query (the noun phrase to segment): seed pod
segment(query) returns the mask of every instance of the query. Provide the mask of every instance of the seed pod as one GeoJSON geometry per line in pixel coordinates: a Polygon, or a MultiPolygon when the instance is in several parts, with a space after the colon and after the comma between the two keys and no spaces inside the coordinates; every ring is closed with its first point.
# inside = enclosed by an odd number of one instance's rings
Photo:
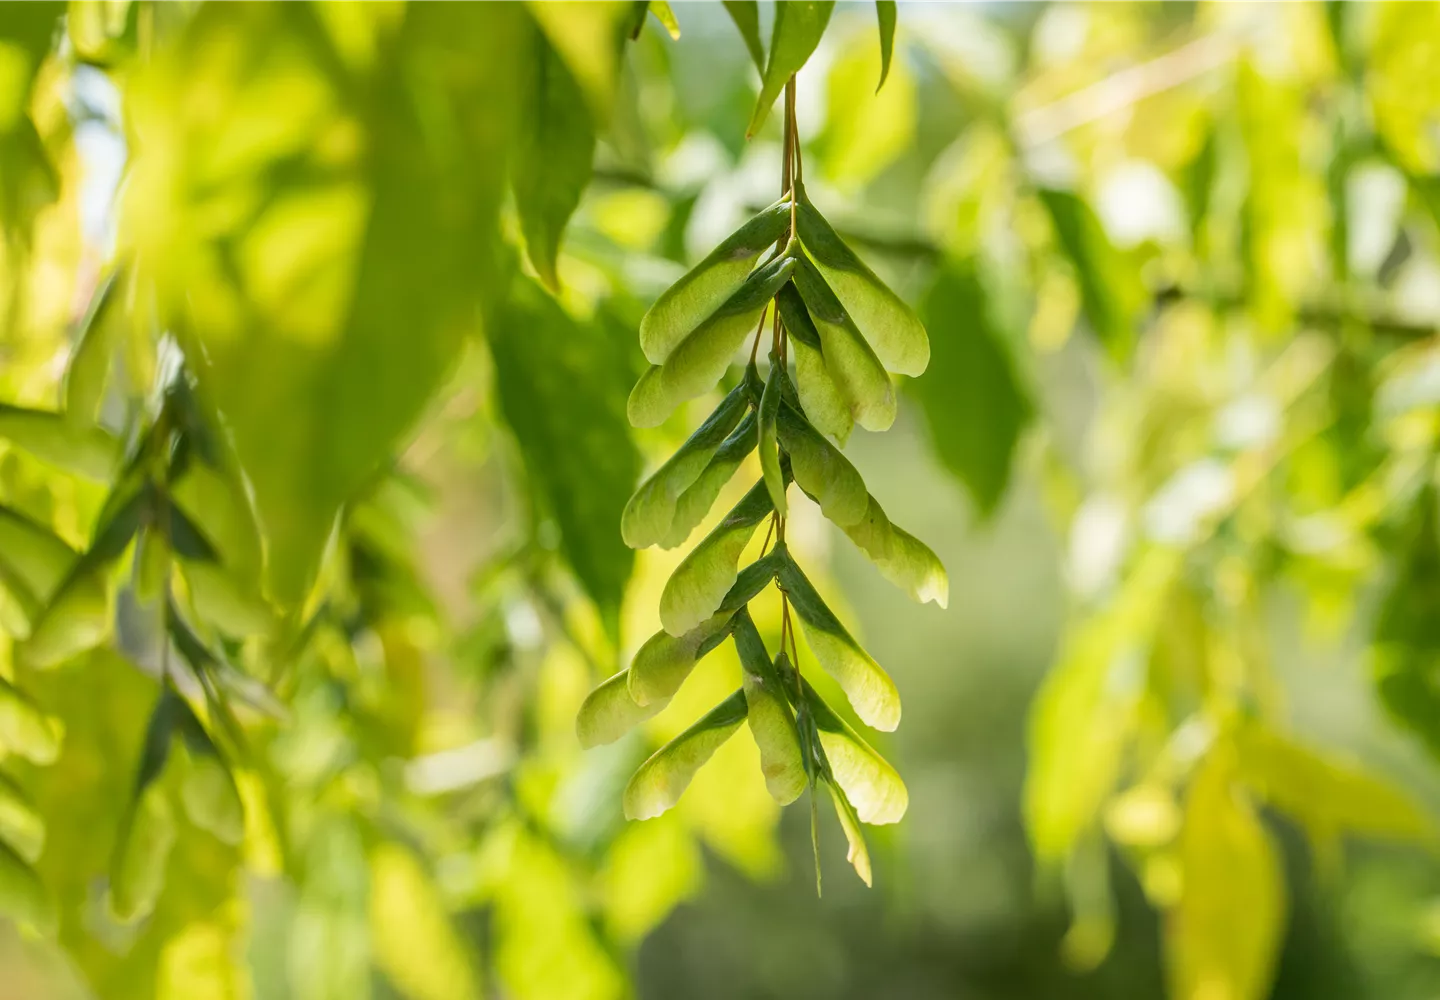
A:
{"type": "Polygon", "coordinates": [[[783,518],[786,513],[786,482],[781,469],[777,431],[777,423],[781,407],[781,385],[784,378],[784,369],[777,356],[772,353],[770,370],[759,405],[757,419],[759,456],[764,482],[775,512],[783,518]]]}
{"type": "Polygon", "coordinates": [[[941,608],[947,607],[949,591],[948,575],[943,565],[933,551],[911,534],[893,525],[873,496],[868,496],[865,516],[853,524],[841,526],[853,542],[863,550],[885,578],[906,592],[913,599],[920,602],[934,601],[941,608]]]}
{"type": "Polygon", "coordinates": [[[757,419],[753,410],[745,416],[737,427],[721,446],[696,481],[681,495],[676,503],[670,527],[660,546],[666,548],[673,548],[685,542],[690,534],[709,512],[721,492],[744,460],[757,445],[757,419]]]}
{"type": "Polygon", "coordinates": [[[819,504],[825,516],[838,525],[845,527],[861,520],[866,512],[869,498],[863,478],[851,463],[795,410],[786,404],[779,414],[779,438],[790,457],[791,469],[797,484],[819,504]]]}
{"type": "Polygon", "coordinates": [[[795,284],[813,320],[821,341],[826,369],[848,405],[853,421],[871,431],[884,431],[893,424],[897,407],[894,390],[886,371],[870,346],[861,335],[839,301],[810,263],[804,260],[795,270],[795,284]]]}
{"type": "Polygon", "coordinates": [[[826,367],[819,334],[792,279],[776,296],[776,305],[789,337],[790,349],[795,359],[798,397],[804,414],[817,430],[834,438],[843,446],[853,429],[854,421],[849,405],[826,367]]]}
{"type": "Polygon", "coordinates": [[[628,691],[628,670],[622,670],[594,689],[583,702],[577,717],[577,735],[582,746],[588,749],[599,745],[611,743],[619,739],[640,723],[654,716],[664,707],[668,700],[654,700],[643,706],[636,703],[628,691]]]}
{"type": "Polygon", "coordinates": [[[674,806],[700,768],[734,733],[746,718],[748,709],[744,691],[739,689],[727,699],[644,762],[628,783],[624,793],[624,809],[627,819],[642,820],[658,816],[674,806]]]}
{"type": "Polygon", "coordinates": [[[764,481],[756,484],[717,527],[683,560],[668,580],[661,597],[660,616],[665,631],[674,636],[682,636],[714,614],[736,580],[739,558],[759,523],[772,513],[772,505],[764,481]]]}

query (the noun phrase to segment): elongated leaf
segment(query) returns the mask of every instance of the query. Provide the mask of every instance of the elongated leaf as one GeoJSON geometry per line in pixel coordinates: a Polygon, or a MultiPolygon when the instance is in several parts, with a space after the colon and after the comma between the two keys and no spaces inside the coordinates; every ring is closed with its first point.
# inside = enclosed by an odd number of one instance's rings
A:
{"type": "Polygon", "coordinates": [[[671,575],[661,596],[660,615],[664,630],[674,636],[684,635],[715,613],[736,581],[739,557],[759,524],[774,511],[764,481],[756,484],[715,529],[691,551],[671,575]]]}
{"type": "Polygon", "coordinates": [[[652,364],[662,364],[676,347],[742,287],[761,253],[780,238],[789,220],[789,201],[779,201],[762,211],[733,233],[681,278],[660,295],[641,320],[639,334],[642,351],[652,364]]]}
{"type": "Polygon", "coordinates": [[[748,724],[760,753],[762,769],[770,795],[783,806],[793,802],[807,787],[809,779],[793,711],[786,693],[781,690],[782,678],[789,673],[788,659],[783,651],[779,655],[779,665],[772,663],[764,643],[747,611],[736,612],[733,638],[744,671],[743,689],[748,707],[748,724]]]}
{"type": "Polygon", "coordinates": [[[42,604],[50,599],[78,557],[78,553],[49,529],[13,509],[0,505],[0,561],[42,604]]]}
{"type": "Polygon", "coordinates": [[[596,120],[605,122],[614,101],[625,34],[624,29],[633,5],[627,0],[532,0],[525,6],[582,87],[596,120]]]}
{"type": "Polygon", "coordinates": [[[0,842],[0,913],[23,925],[46,932],[52,931],[55,919],[54,905],[49,894],[37,874],[16,851],[0,842]]]}
{"type": "Polygon", "coordinates": [[[244,836],[244,811],[236,781],[224,757],[189,706],[180,700],[177,727],[189,753],[189,766],[182,785],[181,796],[187,815],[194,824],[227,844],[238,845],[244,836]]]}
{"type": "Polygon", "coordinates": [[[236,579],[228,569],[215,562],[185,562],[182,570],[196,614],[228,636],[241,637],[267,633],[273,624],[276,617],[257,590],[236,579]]]}
{"type": "Polygon", "coordinates": [[[74,424],[93,424],[100,405],[112,358],[113,332],[115,325],[108,321],[114,311],[113,302],[120,296],[121,272],[117,270],[109,273],[99,282],[75,334],[75,341],[66,369],[63,387],[65,416],[74,424]]]}
{"type": "Polygon", "coordinates": [[[58,721],[49,718],[31,698],[4,678],[0,676],[0,748],[41,765],[52,764],[59,756],[62,732],[58,721]]]}
{"type": "Polygon", "coordinates": [[[1092,332],[1114,358],[1124,360],[1134,345],[1136,323],[1142,304],[1143,290],[1136,276],[1112,245],[1095,213],[1085,201],[1071,192],[1042,188],[1038,193],[1051,218],[1061,248],[1073,265],[1080,288],[1084,313],[1092,332]]]}
{"type": "Polygon", "coordinates": [[[863,550],[885,578],[903,590],[913,599],[922,603],[933,601],[941,608],[948,607],[949,585],[947,572],[935,553],[912,535],[891,523],[881,506],[872,495],[868,499],[865,516],[854,524],[842,526],[849,538],[863,550]]]}
{"type": "Polygon", "coordinates": [[[648,9],[665,28],[672,40],[678,40],[681,36],[681,30],[675,14],[669,3],[664,0],[649,0],[648,9]]]}
{"type": "Polygon", "coordinates": [[[854,420],[847,402],[825,365],[820,336],[793,281],[781,289],[775,300],[783,323],[789,335],[790,350],[795,358],[797,393],[804,414],[816,429],[835,438],[843,447],[853,428],[854,420]]]}
{"type": "Polygon", "coordinates": [[[100,482],[107,482],[113,473],[120,449],[118,443],[108,432],[97,426],[72,422],[62,414],[0,404],[0,438],[44,461],[62,470],[100,482]]]}
{"type": "Polygon", "coordinates": [[[808,579],[791,557],[787,557],[782,564],[779,575],[780,584],[804,624],[807,643],[824,669],[836,679],[861,720],[877,729],[892,732],[900,722],[901,706],[898,692],[890,677],[853,638],[821,599],[808,579]]]}
{"type": "Polygon", "coordinates": [[[799,71],[816,48],[832,14],[834,3],[811,0],[790,0],[777,4],[768,61],[762,75],[762,88],[747,129],[747,137],[753,137],[764,123],[774,102],[791,76],[799,71]]]}
{"type": "Polygon", "coordinates": [[[476,1000],[481,994],[466,938],[462,937],[451,918],[441,892],[419,858],[411,850],[393,843],[383,843],[372,851],[370,859],[370,927],[376,963],[409,1000],[476,1000]]]}
{"type": "Polygon", "coordinates": [[[748,411],[749,399],[746,385],[742,383],[732,390],[695,433],[691,435],[676,453],[638,488],[627,503],[621,518],[621,531],[626,544],[634,548],[643,548],[660,542],[669,534],[680,497],[700,477],[730,434],[748,411]]]}
{"type": "Polygon", "coordinates": [[[804,686],[806,699],[827,761],[836,781],[844,791],[861,821],[874,825],[899,822],[908,808],[908,791],[896,770],[840,717],[834,713],[807,682],[804,686]]]}
{"type": "Polygon", "coordinates": [[[744,690],[737,691],[693,725],[646,760],[632,777],[625,790],[623,800],[625,816],[633,820],[649,819],[660,815],[675,805],[695,775],[721,745],[731,737],[748,715],[744,690]]]}
{"type": "Polygon", "coordinates": [[[737,427],[717,451],[699,477],[677,500],[670,528],[661,545],[665,548],[673,548],[684,543],[694,529],[709,512],[718,496],[747,456],[757,445],[757,419],[753,410],[745,416],[737,427]]]}
{"type": "Polygon", "coordinates": [[[1166,958],[1173,997],[1195,999],[1221,995],[1236,1000],[1261,1000],[1269,995],[1284,924],[1284,887],[1278,854],[1258,817],[1232,786],[1227,754],[1212,752],[1193,780],[1187,798],[1179,851],[1183,874],[1181,899],[1167,921],[1166,958]]]}
{"type": "Polygon", "coordinates": [[[897,408],[894,388],[880,361],[819,273],[807,260],[796,268],[794,282],[813,320],[821,341],[826,369],[848,405],[852,420],[871,431],[884,431],[893,424],[897,408]]]}
{"type": "Polygon", "coordinates": [[[867,887],[872,885],[872,868],[868,850],[856,811],[846,797],[844,790],[837,784],[828,780],[824,783],[830,794],[841,826],[847,840],[847,859],[867,887]]]}
{"type": "Polygon", "coordinates": [[[757,69],[764,73],[765,55],[760,33],[759,12],[757,0],[722,0],[724,6],[738,30],[757,69]]]}
{"type": "Polygon", "coordinates": [[[786,513],[786,481],[781,468],[777,430],[777,424],[781,408],[781,386],[784,375],[784,370],[777,357],[772,354],[770,370],[757,412],[758,447],[763,479],[775,511],[783,518],[786,513]]]}
{"type": "Polygon", "coordinates": [[[629,670],[622,670],[595,688],[583,702],[577,717],[577,734],[582,747],[589,748],[614,742],[642,722],[652,717],[665,707],[668,699],[653,699],[643,706],[636,703],[629,692],[629,670]]]}
{"type": "Polygon", "coordinates": [[[1393,719],[1422,739],[1432,755],[1440,758],[1440,696],[1430,678],[1440,647],[1440,513],[1440,499],[1432,483],[1420,490],[1399,541],[1399,559],[1375,620],[1372,653],[1372,669],[1379,698],[1393,719]]]}
{"type": "Polygon", "coordinates": [[[841,527],[847,527],[860,521],[866,514],[869,498],[863,478],[843,454],[828,441],[799,414],[786,404],[779,414],[779,438],[790,457],[792,472],[796,483],[819,504],[826,517],[841,527]]]}
{"type": "Polygon", "coordinates": [[[745,568],[738,573],[734,584],[727,593],[720,606],[720,612],[725,615],[741,610],[775,579],[784,558],[783,551],[773,550],[745,568]]]}
{"type": "Polygon", "coordinates": [[[888,75],[893,54],[894,36],[897,17],[897,9],[895,0],[876,0],[876,9],[878,24],[881,59],[881,74],[877,87],[877,91],[883,86],[888,75]]]}
{"type": "Polygon", "coordinates": [[[590,179],[596,135],[585,97],[568,68],[539,30],[531,30],[530,56],[522,60],[525,128],[520,129],[510,175],[528,255],[544,283],[553,290],[560,288],[556,264],[563,231],[590,179]]]}
{"type": "Polygon", "coordinates": [[[929,428],[933,448],[948,470],[966,487],[981,514],[993,512],[1004,496],[1020,437],[1033,417],[1033,407],[1006,345],[1006,334],[996,324],[981,282],[972,269],[951,263],[938,269],[922,305],[934,349],[928,377],[909,384],[906,389],[919,400],[929,428]]]}
{"type": "Polygon", "coordinates": [[[112,912],[122,923],[141,919],[153,911],[164,886],[166,868],[176,837],[175,822],[172,808],[161,787],[153,784],[139,794],[123,825],[111,871],[109,899],[112,912]]]}
{"type": "Polygon", "coordinates": [[[42,855],[45,839],[45,824],[32,801],[12,778],[0,772],[0,843],[8,846],[27,863],[33,863],[42,855]]]}
{"type": "Polygon", "coordinates": [[[633,554],[615,529],[642,463],[623,417],[624,384],[630,376],[619,329],[583,329],[554,300],[530,280],[518,279],[506,307],[488,329],[502,411],[519,444],[530,480],[560,530],[562,553],[612,629],[616,627],[620,599],[633,564],[633,554]]]}
{"type": "Polygon", "coordinates": [[[729,627],[730,614],[713,616],[679,638],[662,630],[656,633],[640,647],[629,668],[627,686],[631,700],[638,706],[647,707],[657,703],[662,706],[677,692],[707,647],[710,640],[729,627]]]}
{"type": "MultiPolygon", "coordinates": [[[[797,225],[802,245],[832,292],[886,369],[899,374],[917,376],[925,372],[930,356],[930,347],[925,328],[914,311],[874,274],[848,247],[824,218],[807,199],[800,188],[797,225]]],[[[800,287],[813,314],[815,306],[805,288],[800,287]]]]}
{"type": "Polygon", "coordinates": [[[627,410],[631,423],[639,428],[657,426],[681,403],[713,388],[723,375],[747,336],[753,335],[770,300],[795,267],[794,257],[783,257],[754,272],[731,297],[704,322],[680,342],[660,366],[652,366],[636,385],[629,398],[627,410]]]}

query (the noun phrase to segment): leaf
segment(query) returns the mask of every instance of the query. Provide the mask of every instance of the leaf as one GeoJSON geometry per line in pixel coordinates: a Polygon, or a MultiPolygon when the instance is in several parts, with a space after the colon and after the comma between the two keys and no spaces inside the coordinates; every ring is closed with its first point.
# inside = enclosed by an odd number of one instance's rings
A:
{"type": "Polygon", "coordinates": [[[735,582],[723,599],[719,609],[721,614],[731,614],[742,609],[775,579],[784,557],[782,552],[773,548],[769,553],[753,562],[738,573],[735,582]]]}
{"type": "Polygon", "coordinates": [[[818,503],[826,517],[843,528],[859,521],[865,516],[869,499],[864,480],[845,456],[787,404],[779,409],[779,438],[789,456],[795,483],[818,503]]]}
{"type": "Polygon", "coordinates": [[[780,586],[804,624],[807,643],[821,665],[837,681],[861,720],[871,727],[886,731],[893,731],[899,723],[901,708],[899,694],[889,675],[861,648],[822,600],[808,579],[787,552],[779,573],[780,586]]]}
{"type": "Polygon", "coordinates": [[[725,303],[674,348],[662,365],[651,367],[635,386],[628,400],[627,410],[630,421],[636,427],[658,427],[678,405],[713,388],[727,370],[746,337],[757,333],[762,316],[771,299],[795,267],[794,257],[783,257],[755,271],[725,303]]]}
{"type": "Polygon", "coordinates": [[[612,631],[616,626],[621,598],[633,564],[633,555],[617,531],[631,486],[639,476],[641,460],[623,417],[624,385],[630,375],[620,340],[607,329],[585,331],[550,297],[531,281],[517,278],[513,294],[496,321],[487,325],[502,413],[514,434],[534,489],[560,529],[561,551],[612,631]]]}
{"type": "Polygon", "coordinates": [[[647,759],[630,779],[623,796],[624,811],[627,819],[642,820],[657,817],[674,806],[697,772],[736,730],[747,717],[747,704],[743,690],[738,690],[698,721],[647,759]]]}
{"type": "Polygon", "coordinates": [[[381,843],[371,852],[369,907],[370,926],[376,964],[408,1000],[471,1000],[481,995],[466,942],[457,931],[436,884],[413,852],[394,843],[381,843]]]}
{"type": "Polygon", "coordinates": [[[878,24],[881,59],[881,69],[877,92],[883,87],[889,72],[892,59],[897,13],[896,0],[876,0],[876,9],[878,24]]]}
{"type": "Polygon", "coordinates": [[[119,453],[119,445],[111,435],[98,426],[74,423],[61,414],[0,404],[0,440],[4,440],[57,468],[97,482],[109,482],[119,453]]]}
{"type": "Polygon", "coordinates": [[[25,862],[32,864],[42,855],[45,841],[45,824],[32,801],[10,776],[0,772],[0,845],[7,845],[25,862]]]}
{"type": "MultiPolygon", "coordinates": [[[[899,374],[917,376],[925,372],[930,356],[930,348],[925,328],[914,311],[874,274],[850,249],[806,197],[803,187],[798,188],[797,227],[800,241],[827,286],[886,369],[899,374]]],[[[817,306],[806,287],[800,284],[800,290],[814,316],[817,306]]],[[[824,342],[828,361],[829,355],[828,341],[824,342]]],[[[823,316],[815,315],[818,324],[823,316]]]]}
{"type": "Polygon", "coordinates": [[[182,802],[191,821],[198,827],[210,833],[224,843],[235,846],[242,842],[245,829],[244,810],[236,781],[226,761],[187,703],[177,699],[179,712],[177,723],[190,756],[189,767],[181,788],[182,802]]]}
{"type": "Polygon", "coordinates": [[[172,808],[161,787],[153,784],[139,794],[123,826],[111,871],[110,886],[110,907],[116,918],[127,923],[142,919],[153,911],[163,889],[167,863],[176,839],[175,821],[172,808]]]}
{"type": "Polygon", "coordinates": [[[1257,816],[1231,785],[1231,770],[1225,754],[1212,752],[1199,768],[1188,793],[1179,850],[1184,882],[1180,901],[1169,915],[1166,930],[1166,960],[1173,996],[1180,1000],[1205,1000],[1214,996],[1233,1000],[1261,1000],[1269,995],[1284,926],[1284,888],[1278,853],[1257,816]]]}
{"type": "Polygon", "coordinates": [[[649,0],[648,9],[665,28],[672,40],[678,40],[681,36],[681,30],[674,12],[669,3],[664,0],[649,0]]]}
{"type": "Polygon", "coordinates": [[[792,280],[777,293],[776,304],[783,323],[789,335],[789,348],[795,359],[797,392],[804,414],[816,429],[835,438],[843,447],[853,428],[854,420],[847,402],[825,365],[820,336],[792,280]]]}
{"type": "Polygon", "coordinates": [[[101,401],[111,362],[115,337],[109,317],[115,312],[114,301],[120,297],[121,271],[117,268],[98,282],[87,309],[75,332],[75,341],[66,368],[63,385],[64,414],[73,424],[94,424],[101,401]]]}
{"type": "Polygon", "coordinates": [[[1399,554],[1393,577],[1376,614],[1371,650],[1372,670],[1380,700],[1392,717],[1421,738],[1433,756],[1440,756],[1440,696],[1430,678],[1440,647],[1440,516],[1436,515],[1440,501],[1433,483],[1427,483],[1418,494],[1398,543],[1399,554]]]}
{"type": "Polygon", "coordinates": [[[915,151],[920,108],[916,77],[903,60],[891,70],[870,38],[861,33],[850,35],[837,49],[825,75],[825,107],[844,111],[827,115],[822,131],[815,139],[813,159],[820,174],[844,194],[856,193],[885,176],[886,172],[915,151]],[[877,88],[876,80],[884,73],[888,73],[888,81],[883,89],[877,88]]]}
{"type": "Polygon", "coordinates": [[[780,683],[789,670],[788,659],[782,650],[776,663],[772,663],[764,643],[747,611],[741,610],[735,615],[734,642],[744,671],[743,690],[748,708],[748,724],[760,754],[762,772],[771,796],[783,806],[795,801],[810,783],[794,715],[780,683]]]}
{"type": "Polygon", "coordinates": [[[762,76],[762,88],[747,129],[747,138],[753,137],[764,123],[774,102],[792,75],[799,71],[816,48],[832,14],[834,3],[811,0],[789,0],[776,5],[769,57],[762,76]]]}
{"type": "Polygon", "coordinates": [[[37,874],[16,851],[0,842],[0,912],[19,923],[49,933],[53,928],[55,918],[53,902],[37,874]]]}
{"type": "Polygon", "coordinates": [[[662,707],[679,689],[713,638],[730,627],[730,613],[712,617],[678,638],[662,630],[656,633],[642,645],[635,655],[628,670],[628,693],[635,704],[644,708],[655,703],[662,707]]]}
{"type": "Polygon", "coordinates": [[[642,351],[652,364],[662,364],[676,347],[742,287],[760,255],[779,240],[789,222],[790,210],[788,201],[781,200],[766,208],[735,231],[689,271],[660,295],[641,320],[639,334],[642,351]]]}
{"type": "Polygon", "coordinates": [[[836,784],[827,780],[825,784],[833,801],[840,824],[847,840],[847,860],[868,888],[872,884],[872,868],[868,850],[858,816],[841,788],[836,784]]]}
{"type": "Polygon", "coordinates": [[[894,387],[879,360],[828,286],[807,260],[796,268],[794,282],[813,320],[821,342],[826,369],[848,406],[853,421],[871,431],[885,431],[893,424],[897,407],[894,387]]]}
{"type": "Polygon", "coordinates": [[[643,706],[636,703],[629,691],[629,670],[622,670],[595,688],[584,700],[577,716],[577,735],[581,746],[587,749],[616,741],[642,722],[656,715],[667,703],[669,699],[655,700],[643,706]]]}
{"type": "MultiPolygon", "coordinates": [[[[621,62],[625,23],[632,5],[624,0],[531,0],[525,6],[581,86],[595,118],[600,121],[607,119],[614,100],[621,62]]],[[[502,88],[490,93],[505,93],[502,88]]]]}
{"type": "Polygon", "coordinates": [[[0,504],[0,564],[6,569],[6,575],[19,581],[42,605],[50,599],[78,557],[77,553],[65,542],[47,528],[15,510],[0,504]]]}
{"type": "Polygon", "coordinates": [[[1141,310],[1143,290],[1136,276],[1112,245],[1093,209],[1075,193],[1042,187],[1037,192],[1051,219],[1062,252],[1070,259],[1080,288],[1083,310],[1092,332],[1115,360],[1123,360],[1129,356],[1135,340],[1135,326],[1141,310]]]}
{"type": "Polygon", "coordinates": [[[885,578],[903,590],[913,599],[921,603],[932,601],[942,608],[948,607],[949,586],[948,575],[943,565],[933,551],[905,530],[893,525],[876,499],[869,494],[865,516],[853,524],[842,526],[848,537],[863,550],[885,578]]]}
{"type": "Polygon", "coordinates": [[[147,151],[126,181],[126,232],[155,287],[162,315],[185,349],[207,407],[219,412],[247,477],[268,543],[267,575],[273,596],[288,606],[306,596],[338,513],[392,456],[450,370],[483,302],[499,291],[494,238],[513,128],[512,104],[492,97],[513,90],[524,48],[524,13],[517,3],[448,9],[406,6],[395,24],[374,32],[374,44],[351,74],[338,67],[314,8],[302,5],[202,7],[157,54],[128,92],[127,123],[147,151]],[[242,157],[233,144],[247,136],[242,157]]]}
{"type": "Polygon", "coordinates": [[[757,445],[757,420],[754,411],[748,413],[717,451],[696,481],[681,494],[675,505],[674,514],[668,533],[661,542],[663,548],[673,548],[683,544],[693,530],[706,516],[721,492],[744,460],[757,445]]]}
{"type": "Polygon", "coordinates": [[[583,94],[566,66],[540,32],[533,31],[529,58],[522,59],[525,128],[520,129],[510,175],[528,255],[545,285],[553,291],[560,289],[556,265],[562,234],[590,179],[595,146],[595,133],[583,94]]]}
{"type": "Polygon", "coordinates": [[[722,0],[723,5],[737,28],[756,67],[763,75],[765,62],[765,54],[760,34],[759,11],[757,0],[722,0]]]}
{"type": "Polygon", "coordinates": [[[40,765],[50,765],[60,756],[62,729],[57,720],[49,718],[31,698],[4,678],[0,676],[0,748],[9,754],[14,754],[40,765]]]}
{"type": "Polygon", "coordinates": [[[743,383],[731,390],[706,420],[666,462],[636,490],[626,505],[621,520],[621,533],[627,545],[637,549],[647,547],[663,540],[670,532],[680,496],[700,478],[728,437],[748,411],[749,401],[747,386],[743,383]]]}
{"type": "Polygon", "coordinates": [[[986,516],[995,510],[1005,494],[1020,436],[1033,418],[1033,407],[1007,347],[1007,334],[997,325],[982,285],[972,268],[951,263],[937,269],[921,308],[932,335],[933,352],[928,377],[906,386],[922,405],[934,450],[949,471],[967,488],[977,509],[986,516]]]}
{"type": "Polygon", "coordinates": [[[781,384],[784,377],[784,369],[777,357],[772,353],[770,369],[757,411],[757,426],[759,458],[765,485],[775,512],[782,518],[786,513],[786,491],[787,483],[781,468],[777,429],[777,423],[781,407],[781,384]]]}
{"type": "Polygon", "coordinates": [[[896,770],[824,702],[822,698],[806,683],[805,696],[827,761],[836,781],[845,793],[861,821],[873,825],[895,823],[902,818],[908,807],[908,791],[896,770]]]}
{"type": "Polygon", "coordinates": [[[685,558],[671,575],[662,593],[660,604],[660,617],[665,631],[674,636],[682,636],[713,615],[736,580],[739,558],[758,525],[774,511],[764,481],[754,486],[714,529],[685,558]]]}

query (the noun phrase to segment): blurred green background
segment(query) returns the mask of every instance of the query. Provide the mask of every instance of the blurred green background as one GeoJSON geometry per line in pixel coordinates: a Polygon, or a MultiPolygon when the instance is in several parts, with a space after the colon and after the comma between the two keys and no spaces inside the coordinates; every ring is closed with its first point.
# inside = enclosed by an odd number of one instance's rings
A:
{"type": "MultiPolygon", "coordinates": [[[[285,702],[282,716],[242,712],[251,755],[235,767],[244,834],[228,844],[180,820],[151,911],[125,922],[110,907],[115,857],[166,642],[146,631],[130,551],[110,570],[113,626],[57,670],[35,669],[7,618],[0,672],[65,726],[60,759],[40,762],[0,736],[6,768],[46,821],[36,869],[56,899],[58,928],[0,923],[0,1000],[76,997],[607,1000],[614,998],[1430,998],[1440,993],[1440,875],[1432,817],[1440,802],[1440,574],[1434,489],[1440,410],[1440,4],[900,3],[893,64],[882,89],[874,4],[840,2],[797,84],[809,194],[861,256],[923,313],[935,354],[886,435],[857,431],[846,450],[892,518],[934,548],[950,572],[949,609],[910,603],[815,511],[796,511],[790,542],[902,692],[904,724],[875,741],[906,779],[911,807],[899,826],[870,828],[875,888],[856,880],[828,814],[820,826],[824,895],[815,894],[808,806],[780,810],[766,795],[748,735],[731,740],[665,817],[627,824],[619,800],[633,767],[734,685],[734,657],[718,651],[644,733],[583,753],[573,733],[578,704],[655,630],[658,593],[683,551],[620,550],[617,518],[628,492],[714,405],[703,398],[654,431],[623,425],[624,396],[643,366],[634,331],[655,296],[779,191],[780,123],[744,139],[760,78],[724,4],[672,3],[677,39],[652,15],[616,61],[607,41],[636,4],[422,6],[210,4],[0,2],[0,400],[73,413],[78,398],[115,440],[136,440],[183,355],[266,524],[265,627],[216,646],[285,702]],[[530,97],[527,69],[543,49],[594,119],[593,167],[558,254],[559,295],[530,307],[515,282],[541,296],[504,160],[564,116],[530,97]],[[1213,761],[1228,769],[1211,805],[1195,791],[1213,761]],[[121,306],[84,318],[112,274],[121,306]]],[[[0,446],[0,499],[83,547],[110,487],[35,457],[20,439],[0,446]]]]}

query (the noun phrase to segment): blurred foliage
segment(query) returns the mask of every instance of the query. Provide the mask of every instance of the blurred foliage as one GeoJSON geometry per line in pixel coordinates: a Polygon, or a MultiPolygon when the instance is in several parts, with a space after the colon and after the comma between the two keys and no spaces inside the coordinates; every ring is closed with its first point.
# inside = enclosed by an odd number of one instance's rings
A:
{"type": "MultiPolygon", "coordinates": [[[[0,997],[292,998],[945,997],[1432,997],[1440,986],[1440,869],[1435,862],[1440,742],[1440,345],[1440,4],[1107,4],[221,3],[0,2],[0,913],[0,997]],[[949,611],[913,608],[867,564],[875,537],[792,502],[785,541],[815,592],[787,583],[885,662],[908,706],[905,726],[875,742],[909,780],[907,820],[872,833],[873,891],[838,873],[857,823],[820,828],[825,895],[815,900],[806,809],[784,819],[766,786],[776,743],[726,739],[663,816],[625,820],[629,775],[757,675],[727,642],[635,731],[582,752],[575,717],[592,686],[630,666],[655,630],[681,550],[628,549],[620,528],[628,497],[722,400],[709,388],[648,429],[629,426],[624,400],[647,366],[635,339],[648,305],[787,186],[785,84],[798,69],[793,139],[807,166],[803,201],[926,322],[932,353],[924,376],[895,378],[900,416],[882,440],[861,415],[804,407],[845,449],[884,510],[935,545],[955,588],[949,611]]],[[[815,691],[817,742],[862,747],[843,691],[796,654],[815,691]]],[[[789,604],[768,591],[749,605],[757,635],[775,649],[789,604]]],[[[697,539],[763,476],[747,453],[697,539]]],[[[691,749],[739,720],[712,716],[691,749]]]]}

